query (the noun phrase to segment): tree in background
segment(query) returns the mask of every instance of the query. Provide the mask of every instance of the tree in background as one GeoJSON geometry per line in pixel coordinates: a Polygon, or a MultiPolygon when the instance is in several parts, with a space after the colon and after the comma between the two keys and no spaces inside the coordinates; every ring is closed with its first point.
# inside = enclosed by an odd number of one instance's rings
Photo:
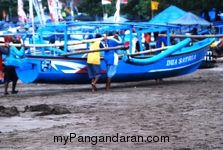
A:
{"type": "MultiPolygon", "coordinates": [[[[159,2],[159,9],[154,13],[157,14],[165,9],[171,5],[174,5],[186,11],[189,11],[200,16],[202,12],[202,11],[206,10],[208,11],[212,9],[212,8],[216,8],[216,10],[221,10],[223,13],[223,5],[222,0],[202,0],[198,1],[192,0],[194,1],[176,0],[153,0],[159,2]]],[[[145,18],[150,18],[151,16],[151,8],[150,1],[152,0],[128,0],[128,3],[124,5],[121,5],[121,14],[137,15],[142,16],[145,18]]],[[[103,10],[101,2],[101,0],[82,0],[78,7],[79,12],[86,13],[91,16],[96,16],[94,15],[103,16],[103,10]]],[[[6,13],[11,15],[11,17],[17,16],[17,0],[0,0],[0,20],[2,20],[2,13],[4,9],[6,13]]],[[[105,6],[106,12],[109,16],[114,15],[115,11],[115,0],[113,0],[111,4],[112,5],[107,5],[105,6]]],[[[24,0],[24,10],[27,14],[29,11],[29,0],[24,0]]],[[[42,0],[43,6],[47,6],[47,12],[48,10],[47,0],[42,0]]],[[[65,3],[67,1],[65,0],[60,0],[65,3]]],[[[75,9],[74,12],[76,12],[75,9]]]]}

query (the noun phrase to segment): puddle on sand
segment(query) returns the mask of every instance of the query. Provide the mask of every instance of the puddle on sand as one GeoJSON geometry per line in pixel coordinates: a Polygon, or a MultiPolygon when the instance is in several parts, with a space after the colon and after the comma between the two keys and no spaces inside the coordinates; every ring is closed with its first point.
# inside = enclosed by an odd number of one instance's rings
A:
{"type": "Polygon", "coordinates": [[[85,124],[92,121],[87,118],[84,117],[80,114],[76,115],[70,114],[56,115],[52,115],[36,117],[29,117],[36,113],[31,112],[27,112],[21,116],[9,117],[0,117],[0,133],[7,132],[11,132],[16,130],[20,131],[22,130],[23,131],[33,129],[45,129],[50,128],[54,126],[61,126],[69,124],[79,124],[77,123],[85,124]]]}
{"type": "Polygon", "coordinates": [[[8,118],[0,118],[0,132],[10,132],[16,130],[23,130],[38,129],[36,128],[42,129],[49,128],[55,126],[59,126],[64,125],[72,122],[69,120],[58,121],[50,120],[41,119],[29,118],[15,117],[12,117],[8,118]]]}

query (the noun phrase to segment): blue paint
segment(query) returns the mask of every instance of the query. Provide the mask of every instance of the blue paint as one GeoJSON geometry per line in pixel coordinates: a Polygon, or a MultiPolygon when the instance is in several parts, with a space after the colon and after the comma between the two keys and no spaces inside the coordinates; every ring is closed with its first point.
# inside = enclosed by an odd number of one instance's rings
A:
{"type": "MultiPolygon", "coordinates": [[[[210,44],[215,40],[213,39],[206,39],[196,43],[191,46],[186,46],[192,41],[189,37],[174,46],[157,55],[146,57],[147,56],[128,57],[128,52],[122,53],[125,56],[120,56],[117,72],[113,79],[113,82],[119,82],[134,81],[173,77],[190,73],[194,71],[198,68],[202,61],[210,44]]],[[[16,72],[20,80],[26,83],[37,83],[68,84],[89,83],[87,71],[87,59],[81,54],[66,57],[58,55],[46,54],[45,50],[61,52],[56,48],[51,48],[41,48],[42,54],[28,54],[22,59],[16,60],[11,59],[8,63],[17,67],[16,72]]],[[[75,23],[75,26],[80,26],[84,29],[85,26],[89,26],[86,30],[104,33],[109,30],[113,29],[118,30],[127,29],[132,31],[133,27],[137,32],[138,34],[145,33],[166,31],[170,34],[169,29],[174,27],[172,26],[161,26],[142,23],[107,24],[97,23],[98,22],[87,23],[83,23],[75,23]]],[[[67,51],[69,36],[67,31],[73,24],[65,25],[51,26],[41,29],[39,43],[43,42],[43,39],[45,31],[55,29],[61,32],[62,28],[66,33],[63,34],[65,47],[63,52],[66,53],[67,51]]],[[[99,82],[106,82],[106,66],[103,57],[103,52],[101,60],[102,75],[99,82]]],[[[130,43],[130,53],[131,52],[134,44],[130,43]]],[[[168,35],[167,39],[167,43],[170,44],[170,38],[168,35]]],[[[130,42],[132,41],[132,36],[129,37],[130,42]]],[[[140,39],[139,43],[144,44],[140,39]]]]}

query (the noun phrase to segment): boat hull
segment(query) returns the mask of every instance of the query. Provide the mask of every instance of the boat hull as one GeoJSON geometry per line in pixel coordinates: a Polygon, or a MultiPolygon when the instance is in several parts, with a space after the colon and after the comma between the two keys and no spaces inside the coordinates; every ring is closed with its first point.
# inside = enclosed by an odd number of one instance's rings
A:
{"type": "MultiPolygon", "coordinates": [[[[21,60],[20,64],[27,63],[31,64],[31,67],[24,69],[24,64],[23,67],[19,67],[15,70],[19,78],[19,79],[26,83],[52,83],[59,84],[57,83],[68,84],[77,84],[90,83],[89,77],[88,79],[86,58],[75,58],[53,57],[31,56],[27,56],[25,60],[21,60]]],[[[207,46],[191,52],[185,53],[173,54],[160,60],[156,62],[145,65],[138,65],[127,63],[120,58],[116,75],[112,78],[113,82],[120,82],[135,81],[155,79],[162,78],[166,78],[178,76],[188,74],[194,72],[200,65],[209,47],[207,46]]],[[[103,59],[101,59],[101,76],[99,82],[106,82],[106,67],[105,63],[103,59]]],[[[145,56],[141,56],[136,58],[145,59],[145,56]]]]}

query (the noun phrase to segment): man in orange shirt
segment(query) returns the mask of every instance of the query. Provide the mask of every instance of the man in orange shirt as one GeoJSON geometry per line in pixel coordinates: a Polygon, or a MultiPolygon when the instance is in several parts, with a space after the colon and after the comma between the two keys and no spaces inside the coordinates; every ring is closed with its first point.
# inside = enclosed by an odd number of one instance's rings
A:
{"type": "Polygon", "coordinates": [[[144,34],[145,42],[145,47],[147,51],[149,48],[149,43],[151,38],[150,34],[146,33],[144,34]]]}

